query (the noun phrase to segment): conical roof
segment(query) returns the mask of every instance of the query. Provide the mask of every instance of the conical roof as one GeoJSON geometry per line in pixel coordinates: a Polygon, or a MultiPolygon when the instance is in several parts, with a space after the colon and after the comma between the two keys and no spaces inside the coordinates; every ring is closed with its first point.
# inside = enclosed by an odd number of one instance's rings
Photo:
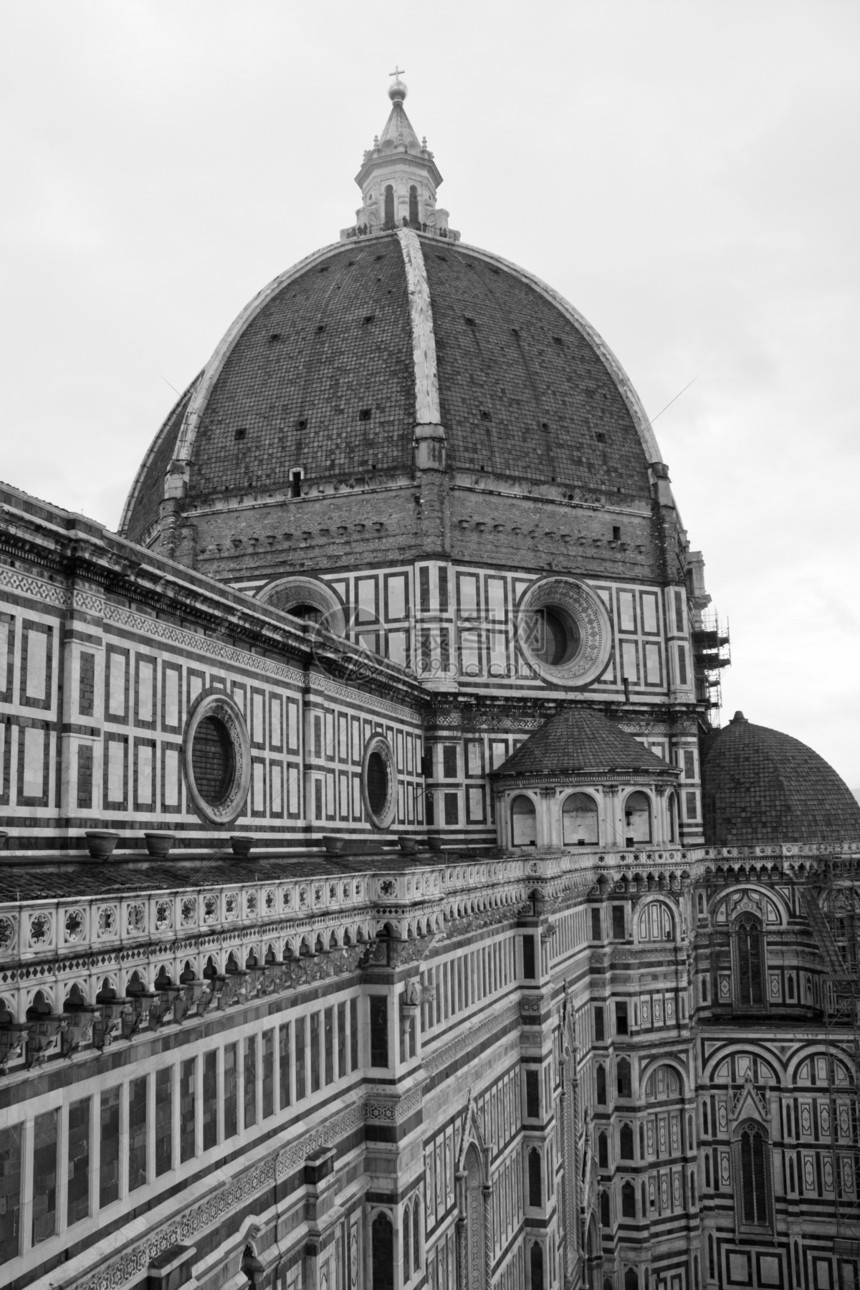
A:
{"type": "Polygon", "coordinates": [[[390,113],[379,139],[379,146],[383,148],[388,144],[398,147],[404,147],[409,151],[421,152],[421,143],[406,113],[401,99],[395,99],[390,113]]]}
{"type": "Polygon", "coordinates": [[[551,718],[513,753],[494,773],[499,776],[514,775],[557,775],[589,771],[639,770],[652,775],[677,776],[677,770],[651,752],[633,737],[592,709],[572,708],[563,711],[551,718]]]}

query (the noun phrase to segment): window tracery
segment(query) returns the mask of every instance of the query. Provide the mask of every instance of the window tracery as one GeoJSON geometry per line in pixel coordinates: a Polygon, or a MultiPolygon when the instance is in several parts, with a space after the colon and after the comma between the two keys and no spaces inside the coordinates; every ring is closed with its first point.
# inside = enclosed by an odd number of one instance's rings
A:
{"type": "Polygon", "coordinates": [[[734,982],[736,1003],[742,1007],[762,1007],[765,1003],[766,962],[763,931],[761,921],[750,913],[743,913],[734,921],[733,928],[734,982]]]}

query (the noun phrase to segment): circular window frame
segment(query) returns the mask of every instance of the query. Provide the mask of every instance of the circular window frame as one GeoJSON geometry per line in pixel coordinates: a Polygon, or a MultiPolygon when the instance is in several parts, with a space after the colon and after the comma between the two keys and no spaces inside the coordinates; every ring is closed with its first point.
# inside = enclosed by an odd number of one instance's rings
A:
{"type": "Polygon", "coordinates": [[[525,591],[517,607],[516,627],[519,649],[531,668],[552,685],[583,688],[598,680],[608,665],[612,648],[612,632],[609,614],[601,599],[586,585],[574,579],[556,576],[540,578],[525,591]],[[579,634],[578,646],[566,661],[558,665],[546,663],[529,645],[530,628],[527,617],[542,609],[550,610],[561,620],[572,619],[579,634]]]}
{"type": "Polygon", "coordinates": [[[221,825],[231,824],[242,814],[249,792],[251,773],[251,754],[250,739],[244,717],[238,705],[222,691],[209,691],[200,695],[190,711],[182,741],[182,761],[184,777],[190,797],[199,817],[211,823],[221,825]],[[218,720],[226,730],[232,746],[233,756],[233,771],[228,791],[219,803],[214,804],[206,800],[199,791],[193,769],[193,744],[195,735],[202,722],[207,719],[218,720]]]}
{"type": "Polygon", "coordinates": [[[293,605],[308,605],[320,611],[322,617],[319,626],[334,635],[345,636],[347,624],[344,605],[334,591],[324,583],[312,577],[296,575],[277,580],[264,588],[258,596],[261,602],[282,613],[290,614],[290,609],[274,603],[273,597],[286,595],[293,605]]]}
{"type": "Polygon", "coordinates": [[[395,821],[397,798],[397,775],[394,753],[388,740],[383,735],[375,734],[367,742],[362,755],[361,776],[361,790],[365,813],[373,827],[380,830],[388,830],[395,821]],[[375,810],[371,804],[369,788],[369,769],[371,757],[377,755],[382,758],[387,775],[387,785],[385,801],[381,810],[375,810]]]}

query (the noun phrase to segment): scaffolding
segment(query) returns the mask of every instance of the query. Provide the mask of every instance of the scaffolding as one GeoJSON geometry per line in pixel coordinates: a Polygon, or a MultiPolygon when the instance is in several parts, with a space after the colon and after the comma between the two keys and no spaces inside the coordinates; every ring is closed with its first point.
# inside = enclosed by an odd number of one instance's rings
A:
{"type": "Polygon", "coordinates": [[[728,622],[722,625],[716,612],[701,611],[696,616],[692,632],[694,667],[696,679],[697,699],[711,710],[719,710],[722,701],[721,690],[721,672],[731,661],[728,622]]]}
{"type": "MultiPolygon", "coordinates": [[[[837,1234],[835,1253],[845,1259],[860,1259],[860,1100],[858,1096],[858,1075],[860,1071],[860,905],[860,856],[826,857],[809,875],[803,893],[804,908],[824,965],[822,1007],[827,1065],[831,1148],[837,1234]],[[841,1080],[836,1060],[850,1054],[850,1080],[841,1080]]],[[[839,1273],[839,1289],[856,1284],[839,1273]]]]}

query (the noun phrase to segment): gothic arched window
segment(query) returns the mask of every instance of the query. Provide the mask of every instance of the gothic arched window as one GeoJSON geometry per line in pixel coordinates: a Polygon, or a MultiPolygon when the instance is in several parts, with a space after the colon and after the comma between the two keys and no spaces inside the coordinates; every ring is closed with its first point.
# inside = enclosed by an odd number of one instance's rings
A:
{"type": "Polygon", "coordinates": [[[673,913],[669,905],[661,900],[652,900],[645,904],[640,910],[637,929],[639,941],[658,941],[675,940],[675,921],[673,913]]]}
{"type": "Polygon", "coordinates": [[[394,1233],[391,1221],[385,1214],[379,1212],[373,1220],[371,1227],[371,1252],[373,1285],[393,1284],[395,1275],[394,1262],[394,1233]]]}
{"type": "Polygon", "coordinates": [[[765,952],[763,932],[760,920],[751,914],[742,914],[733,924],[735,998],[738,1005],[745,1007],[763,1006],[765,1002],[765,952]]]}
{"type": "Polygon", "coordinates": [[[409,192],[409,217],[410,225],[417,226],[419,222],[418,200],[417,187],[414,185],[410,185],[409,192]]]}
{"type": "Polygon", "coordinates": [[[630,1160],[634,1159],[634,1140],[632,1127],[628,1122],[621,1125],[620,1134],[620,1155],[621,1159],[630,1160]]]}
{"type": "MultiPolygon", "coordinates": [[[[681,1085],[679,1075],[672,1066],[663,1065],[652,1071],[645,1083],[645,1102],[673,1100],[681,1095],[681,1085]]],[[[705,1115],[707,1112],[707,1107],[705,1103],[705,1115]]]]}
{"type": "Polygon", "coordinates": [[[630,1182],[625,1182],[622,1186],[622,1216],[636,1218],[636,1205],[635,1186],[630,1182]]]}
{"type": "Polygon", "coordinates": [[[540,1207],[542,1203],[542,1182],[540,1153],[536,1148],[532,1148],[529,1153],[528,1164],[529,1198],[529,1206],[534,1207],[540,1207]]]}
{"type": "Polygon", "coordinates": [[[413,1206],[413,1238],[412,1243],[413,1269],[416,1273],[419,1270],[420,1260],[420,1219],[419,1206],[416,1200],[413,1206]]]}
{"type": "Polygon", "coordinates": [[[534,1242],[531,1247],[530,1256],[531,1290],[544,1290],[544,1278],[543,1255],[542,1248],[538,1242],[534,1242]]]}
{"type": "Polygon", "coordinates": [[[390,184],[385,186],[384,195],[384,224],[386,228],[391,228],[394,224],[394,197],[393,188],[390,184]]]}
{"type": "Polygon", "coordinates": [[[411,1217],[410,1208],[407,1204],[403,1214],[402,1247],[403,1280],[405,1284],[410,1279],[411,1271],[411,1251],[410,1247],[411,1227],[411,1217]]]}
{"type": "Polygon", "coordinates": [[[736,1140],[740,1179],[740,1188],[735,1201],[740,1207],[741,1222],[745,1225],[764,1226],[769,1223],[769,1145],[764,1127],[754,1121],[747,1121],[742,1124],[736,1140]]]}

